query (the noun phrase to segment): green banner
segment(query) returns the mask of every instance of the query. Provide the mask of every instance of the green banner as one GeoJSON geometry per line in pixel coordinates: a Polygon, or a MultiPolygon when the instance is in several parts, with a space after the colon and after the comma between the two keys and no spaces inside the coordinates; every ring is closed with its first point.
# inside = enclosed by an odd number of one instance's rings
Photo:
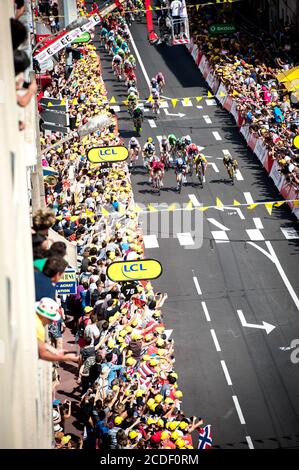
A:
{"type": "Polygon", "coordinates": [[[91,39],[90,33],[88,32],[84,32],[81,36],[77,38],[73,41],[72,40],[72,44],[83,43],[89,42],[91,39]]]}
{"type": "Polygon", "coordinates": [[[209,27],[209,34],[212,35],[220,35],[231,34],[236,32],[236,27],[234,24],[224,23],[222,24],[214,24],[209,27]]]}

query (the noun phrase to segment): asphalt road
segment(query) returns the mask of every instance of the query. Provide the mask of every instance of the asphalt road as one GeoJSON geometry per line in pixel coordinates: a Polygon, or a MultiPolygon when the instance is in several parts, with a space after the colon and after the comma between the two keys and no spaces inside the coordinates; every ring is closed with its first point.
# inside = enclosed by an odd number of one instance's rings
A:
{"type": "MultiPolygon", "coordinates": [[[[157,136],[173,133],[179,136],[190,134],[194,142],[203,147],[209,162],[207,181],[203,189],[191,177],[179,196],[175,190],[175,178],[173,170],[167,173],[160,196],[153,192],[140,160],[131,173],[136,204],[176,204],[179,210],[150,212],[150,217],[155,217],[161,225],[147,232],[149,213],[141,216],[145,232],[146,257],[159,259],[163,266],[163,275],[154,283],[157,290],[167,292],[169,297],[163,309],[167,328],[172,329],[175,342],[175,355],[180,387],[184,394],[183,407],[187,414],[200,416],[212,426],[214,447],[239,449],[251,447],[258,448],[299,448],[299,364],[292,363],[290,357],[293,350],[283,350],[299,337],[299,293],[298,260],[299,239],[287,239],[281,228],[288,228],[295,237],[299,229],[298,224],[287,207],[274,208],[271,216],[263,205],[250,211],[246,206],[232,206],[234,200],[240,203],[276,201],[281,199],[276,189],[255,156],[249,151],[228,113],[220,108],[213,99],[207,100],[208,87],[185,47],[149,46],[144,24],[133,24],[131,31],[149,79],[161,70],[167,79],[163,95],[169,98],[193,97],[190,106],[184,106],[180,100],[174,107],[168,99],[168,116],[162,108],[157,120],[147,111],[140,142],[142,146],[148,136],[152,136],[157,144],[157,136]],[[222,162],[223,150],[228,150],[238,160],[240,173],[234,187],[229,183],[222,162]],[[178,214],[187,214],[195,221],[195,213],[203,218],[202,246],[198,248],[201,231],[200,222],[195,233],[186,221],[181,228],[178,224],[178,214]],[[200,203],[214,207],[202,212],[193,207],[200,203]],[[275,327],[268,335],[262,327],[264,321],[275,327]],[[243,313],[246,322],[261,328],[243,326],[240,317],[243,313]],[[199,102],[195,99],[199,96],[205,96],[199,102]],[[177,233],[185,233],[178,240],[177,233]],[[186,247],[182,243],[195,243],[186,247]],[[167,228],[167,214],[170,220],[167,228]]],[[[132,124],[122,103],[126,98],[126,86],[115,80],[111,71],[111,58],[100,49],[103,73],[110,97],[115,96],[121,135],[127,140],[132,134],[132,124]]],[[[142,99],[148,97],[148,87],[139,63],[137,69],[138,86],[142,99]]]]}

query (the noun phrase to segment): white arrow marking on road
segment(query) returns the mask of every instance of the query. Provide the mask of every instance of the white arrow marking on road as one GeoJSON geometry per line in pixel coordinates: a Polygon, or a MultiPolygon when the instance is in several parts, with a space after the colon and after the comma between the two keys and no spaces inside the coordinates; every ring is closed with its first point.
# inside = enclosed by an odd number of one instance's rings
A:
{"type": "Polygon", "coordinates": [[[203,109],[203,106],[197,106],[198,109],[203,109]]]}
{"type": "Polygon", "coordinates": [[[148,122],[151,128],[156,128],[157,126],[154,120],[150,119],[148,119],[148,122]]]}
{"type": "Polygon", "coordinates": [[[173,114],[175,113],[169,113],[167,109],[164,109],[165,114],[168,116],[184,117],[186,115],[182,113],[173,114]]]}
{"type": "Polygon", "coordinates": [[[213,218],[207,218],[208,221],[216,226],[216,227],[221,229],[222,230],[226,231],[230,231],[230,229],[223,225],[219,222],[213,218]]]}
{"type": "Polygon", "coordinates": [[[211,118],[207,115],[203,115],[203,118],[207,124],[212,124],[212,122],[211,118]]]}
{"type": "Polygon", "coordinates": [[[267,334],[271,333],[276,327],[268,323],[263,321],[263,325],[253,324],[247,323],[247,322],[243,313],[242,310],[237,310],[238,315],[240,319],[242,326],[252,328],[263,329],[265,330],[267,334]]]}

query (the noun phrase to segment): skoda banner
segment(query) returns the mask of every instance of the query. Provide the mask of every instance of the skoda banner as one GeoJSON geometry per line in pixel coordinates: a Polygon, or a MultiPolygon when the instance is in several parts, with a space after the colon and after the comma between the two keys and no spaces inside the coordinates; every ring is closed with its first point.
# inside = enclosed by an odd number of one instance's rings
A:
{"type": "Polygon", "coordinates": [[[129,154],[127,148],[123,146],[112,146],[108,147],[95,147],[89,150],[87,156],[88,160],[93,163],[114,162],[123,161],[127,159],[129,154]]]}
{"type": "Polygon", "coordinates": [[[107,275],[110,280],[115,282],[133,280],[146,280],[155,279],[159,277],[162,273],[162,266],[160,262],[156,260],[150,259],[143,260],[121,261],[112,263],[107,270],[107,275]]]}

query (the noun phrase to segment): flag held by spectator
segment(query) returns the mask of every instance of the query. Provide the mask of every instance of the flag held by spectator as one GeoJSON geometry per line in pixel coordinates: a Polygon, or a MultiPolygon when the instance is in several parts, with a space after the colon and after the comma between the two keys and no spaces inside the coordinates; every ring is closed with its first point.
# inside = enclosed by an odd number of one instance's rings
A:
{"type": "Polygon", "coordinates": [[[199,433],[198,449],[210,449],[212,446],[212,440],[211,425],[207,425],[203,428],[200,428],[199,433]]]}

